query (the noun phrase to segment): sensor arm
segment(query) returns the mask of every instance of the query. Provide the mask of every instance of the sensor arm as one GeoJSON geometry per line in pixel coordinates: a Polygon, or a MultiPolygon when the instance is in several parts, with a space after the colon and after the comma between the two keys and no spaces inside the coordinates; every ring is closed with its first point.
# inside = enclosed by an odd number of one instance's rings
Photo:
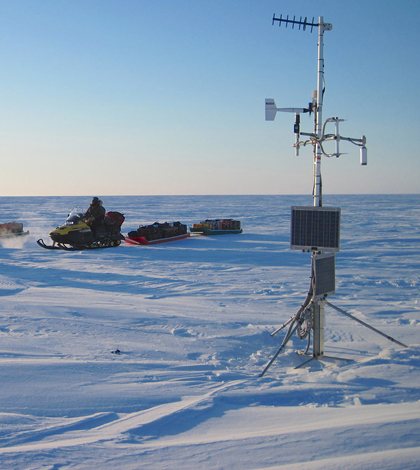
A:
{"type": "Polygon", "coordinates": [[[292,146],[296,148],[296,152],[298,155],[298,150],[300,146],[305,146],[310,143],[314,145],[319,144],[322,154],[328,157],[338,157],[343,154],[339,150],[339,142],[342,140],[347,141],[361,148],[361,164],[365,166],[367,162],[366,137],[364,136],[360,139],[341,136],[339,133],[339,122],[343,122],[345,120],[334,117],[326,120],[322,129],[322,133],[320,137],[313,133],[300,133],[300,135],[311,137],[309,141],[299,142],[297,137],[295,144],[292,146]],[[336,141],[336,153],[327,153],[324,149],[322,144],[327,141],[336,141]],[[333,134],[325,134],[326,125],[330,122],[334,122],[336,126],[335,133],[333,134]]]}

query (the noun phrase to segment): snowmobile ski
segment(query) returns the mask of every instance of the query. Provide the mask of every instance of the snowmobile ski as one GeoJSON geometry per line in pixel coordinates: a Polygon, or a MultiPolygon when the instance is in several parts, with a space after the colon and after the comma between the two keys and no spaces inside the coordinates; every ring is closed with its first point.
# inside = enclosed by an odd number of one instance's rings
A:
{"type": "Polygon", "coordinates": [[[89,245],[77,244],[73,245],[69,245],[59,242],[55,242],[51,245],[47,245],[42,239],[37,240],[37,244],[43,248],[48,249],[60,250],[71,251],[76,251],[87,250],[108,248],[112,247],[116,247],[122,244],[120,240],[105,242],[94,242],[89,245]]]}

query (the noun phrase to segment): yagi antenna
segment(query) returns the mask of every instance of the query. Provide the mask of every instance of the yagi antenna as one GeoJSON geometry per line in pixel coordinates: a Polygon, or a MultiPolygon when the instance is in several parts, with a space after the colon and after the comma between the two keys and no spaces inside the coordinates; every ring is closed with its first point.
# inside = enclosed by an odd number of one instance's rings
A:
{"type": "Polygon", "coordinates": [[[311,33],[312,33],[314,25],[315,27],[319,26],[319,23],[314,23],[314,18],[312,18],[312,22],[307,22],[307,16],[302,22],[302,17],[300,17],[300,20],[296,20],[294,15],[293,20],[289,20],[289,15],[285,20],[280,14],[280,18],[276,18],[274,13],[272,23],[274,26],[274,21],[278,21],[280,27],[282,23],[285,23],[286,27],[286,29],[288,24],[292,24],[292,28],[293,30],[295,25],[299,25],[299,29],[300,31],[302,25],[303,27],[303,31],[305,31],[307,26],[311,26],[311,33]]]}

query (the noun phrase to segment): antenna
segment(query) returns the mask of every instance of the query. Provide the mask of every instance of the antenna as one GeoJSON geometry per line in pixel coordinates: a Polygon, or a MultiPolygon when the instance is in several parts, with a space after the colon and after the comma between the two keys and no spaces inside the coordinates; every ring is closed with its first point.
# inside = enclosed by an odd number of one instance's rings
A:
{"type": "MultiPolygon", "coordinates": [[[[367,165],[366,136],[359,139],[341,136],[339,132],[339,123],[344,121],[334,116],[322,123],[323,96],[325,91],[324,76],[323,39],[324,31],[332,31],[332,24],[323,22],[323,17],[319,17],[318,24],[301,17],[298,21],[295,16],[291,19],[273,16],[272,23],[278,22],[280,27],[283,23],[287,29],[288,25],[305,30],[310,27],[311,34],[314,27],[318,27],[318,56],[317,89],[312,96],[312,101],[307,108],[277,108],[275,100],[271,98],[265,100],[265,120],[274,122],[277,112],[295,113],[294,131],[296,155],[299,155],[299,149],[309,144],[313,146],[314,179],[313,198],[313,207],[292,207],[291,222],[291,248],[312,253],[311,282],[306,299],[296,314],[270,335],[274,336],[289,324],[289,328],[278,351],[270,361],[260,376],[264,375],[280,353],[286,346],[292,335],[296,332],[299,339],[308,338],[308,345],[303,354],[308,352],[310,345],[310,334],[313,329],[313,357],[299,367],[315,359],[341,359],[324,356],[324,306],[328,305],[337,311],[346,315],[354,320],[358,320],[327,301],[327,297],[335,292],[335,252],[339,251],[340,214],[341,208],[322,208],[322,201],[321,156],[338,157],[343,154],[340,151],[340,141],[347,141],[360,147],[360,164],[367,165]],[[300,132],[300,114],[314,112],[314,133],[300,132]],[[335,153],[326,153],[323,144],[328,141],[336,141],[335,153]],[[326,133],[326,126],[331,123],[335,125],[334,133],[326,133]],[[300,136],[309,137],[304,141],[300,141],[300,136]]],[[[402,346],[407,346],[365,324],[364,325],[402,346]]]]}
{"type": "MultiPolygon", "coordinates": [[[[314,18],[313,18],[311,23],[310,24],[307,20],[307,16],[302,22],[302,17],[300,17],[300,20],[296,20],[294,15],[293,20],[289,20],[289,16],[285,19],[280,16],[280,18],[276,18],[274,13],[272,23],[274,26],[274,22],[277,21],[279,22],[279,26],[281,26],[282,22],[286,24],[286,28],[289,23],[292,24],[292,28],[293,30],[295,25],[299,25],[299,31],[302,25],[303,27],[303,31],[307,30],[306,29],[306,26],[311,26],[311,34],[314,26],[319,26],[319,23],[314,23],[314,18]]],[[[331,27],[332,29],[332,24],[331,27]]]]}

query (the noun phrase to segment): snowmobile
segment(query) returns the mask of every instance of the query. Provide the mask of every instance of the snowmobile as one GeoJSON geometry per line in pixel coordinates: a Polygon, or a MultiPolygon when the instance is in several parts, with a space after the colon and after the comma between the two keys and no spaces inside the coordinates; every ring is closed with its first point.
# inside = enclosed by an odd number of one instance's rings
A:
{"type": "Polygon", "coordinates": [[[94,228],[90,227],[85,221],[84,212],[75,207],[67,218],[64,224],[51,231],[49,235],[53,243],[52,245],[46,245],[42,239],[36,241],[42,247],[48,249],[62,249],[71,251],[89,249],[105,248],[118,246],[125,237],[121,233],[121,226],[125,219],[124,215],[118,212],[107,212],[105,216],[103,224],[94,228]]]}

